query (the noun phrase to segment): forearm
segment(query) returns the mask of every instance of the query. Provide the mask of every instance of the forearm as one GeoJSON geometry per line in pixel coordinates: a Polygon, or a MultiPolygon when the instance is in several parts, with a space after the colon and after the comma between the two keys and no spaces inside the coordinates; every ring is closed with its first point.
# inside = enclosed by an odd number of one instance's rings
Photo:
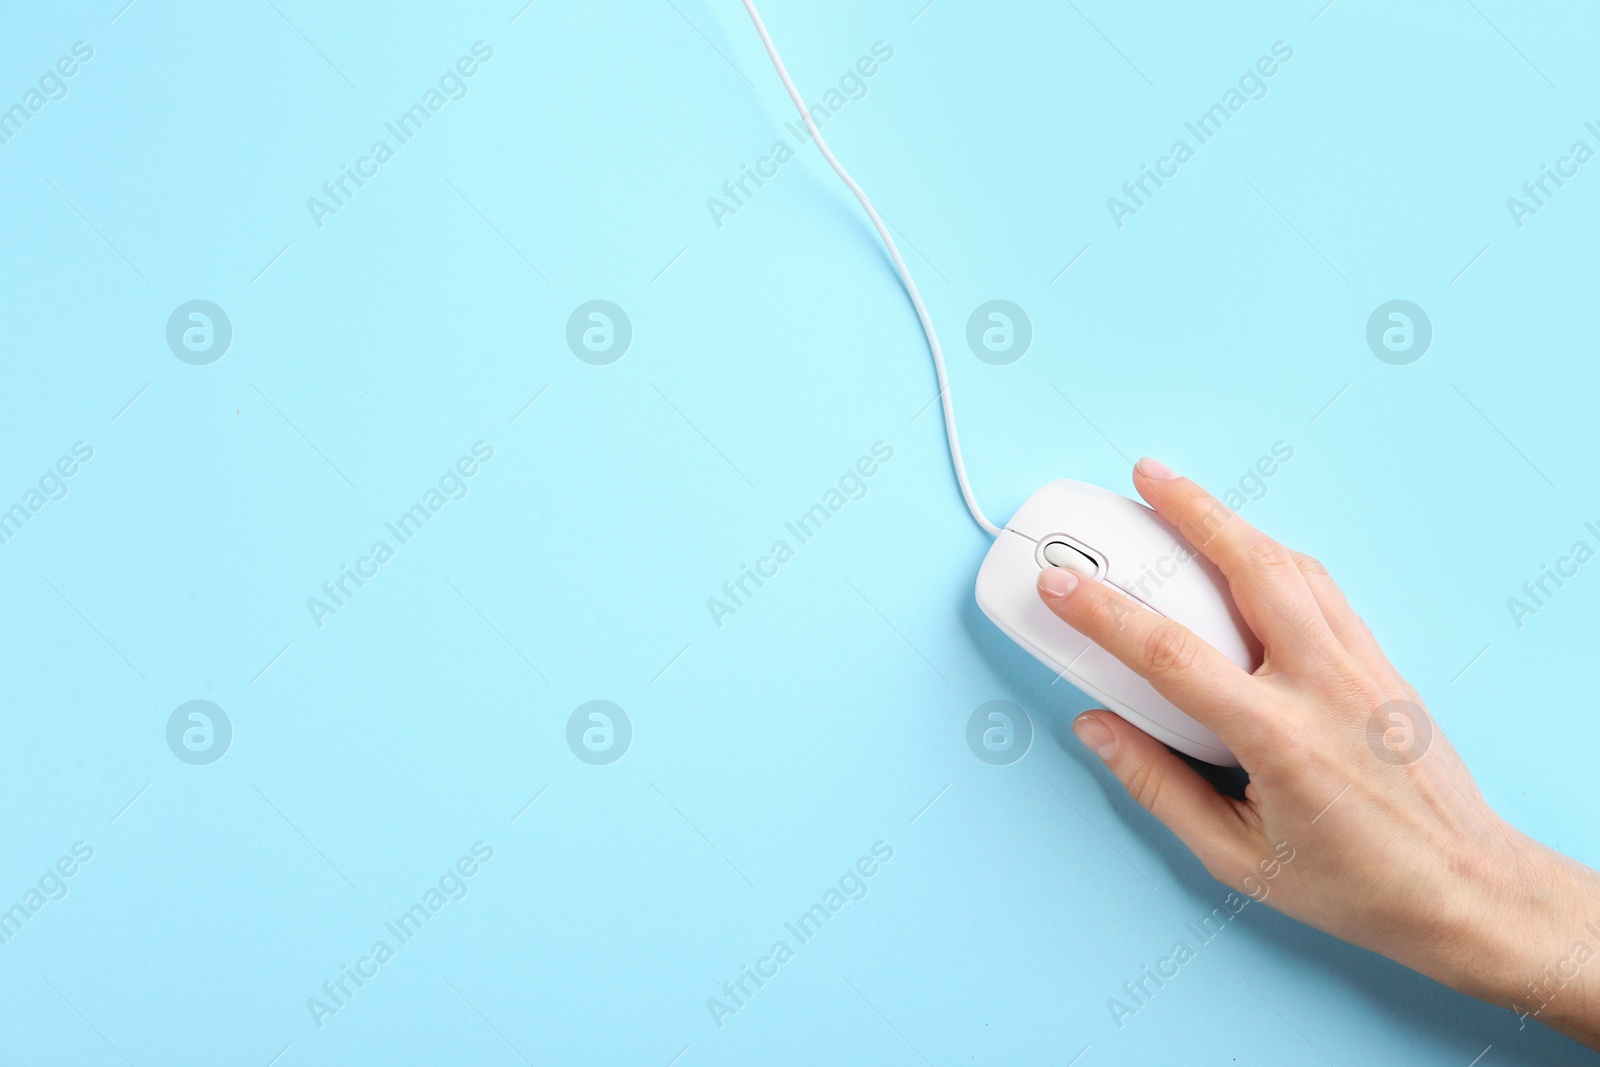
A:
{"type": "Polygon", "coordinates": [[[1534,1019],[1600,1050],[1600,874],[1505,825],[1497,872],[1482,889],[1482,899],[1489,902],[1462,943],[1471,947],[1471,954],[1444,968],[1448,973],[1435,976],[1463,992],[1516,1011],[1525,1026],[1534,1019]]]}

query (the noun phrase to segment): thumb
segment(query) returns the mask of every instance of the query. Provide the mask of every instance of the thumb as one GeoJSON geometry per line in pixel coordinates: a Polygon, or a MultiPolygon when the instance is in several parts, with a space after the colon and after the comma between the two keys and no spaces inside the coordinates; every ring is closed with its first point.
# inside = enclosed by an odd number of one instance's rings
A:
{"type": "Polygon", "coordinates": [[[1116,776],[1132,798],[1176,834],[1212,872],[1230,867],[1232,858],[1241,854],[1247,841],[1247,829],[1234,802],[1218,792],[1190,766],[1155,739],[1107,710],[1092,710],[1081,715],[1073,722],[1072,731],[1116,776]]]}

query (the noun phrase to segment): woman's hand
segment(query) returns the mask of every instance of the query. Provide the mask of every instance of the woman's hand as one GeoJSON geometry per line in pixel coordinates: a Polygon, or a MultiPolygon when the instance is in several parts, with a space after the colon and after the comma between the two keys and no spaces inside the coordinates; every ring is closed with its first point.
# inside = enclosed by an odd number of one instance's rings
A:
{"type": "Polygon", "coordinates": [[[1134,469],[1138,492],[1226,576],[1236,605],[1265,650],[1263,665],[1250,675],[1180,625],[1140,607],[1108,586],[1057,568],[1040,573],[1039,595],[1060,618],[1117,657],[1229,746],[1251,777],[1243,802],[1223,796],[1166,747],[1109,711],[1087,711],[1072,728],[1138,801],[1184,841],[1214,877],[1303,922],[1396,960],[1456,989],[1532,1016],[1600,1049],[1600,897],[1600,875],[1520,834],[1490,810],[1462,761],[1321,564],[1257,532],[1194,483],[1145,458],[1134,469]]]}

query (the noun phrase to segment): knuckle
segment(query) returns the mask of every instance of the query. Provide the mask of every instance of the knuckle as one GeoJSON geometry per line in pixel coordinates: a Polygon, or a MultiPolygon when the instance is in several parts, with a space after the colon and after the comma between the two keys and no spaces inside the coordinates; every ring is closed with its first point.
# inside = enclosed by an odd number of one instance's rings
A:
{"type": "Polygon", "coordinates": [[[1241,879],[1241,870],[1246,878],[1253,872],[1253,864],[1246,854],[1231,842],[1216,835],[1206,835],[1191,843],[1191,848],[1211,876],[1226,885],[1236,885],[1241,879]]]}
{"type": "Polygon", "coordinates": [[[1096,597],[1089,621],[1098,634],[1111,634],[1122,630],[1130,618],[1136,616],[1139,609],[1125,598],[1102,587],[1096,590],[1102,595],[1096,597]]]}
{"type": "Polygon", "coordinates": [[[1306,728],[1288,729],[1289,723],[1285,723],[1275,737],[1276,762],[1279,767],[1288,769],[1290,773],[1304,775],[1321,761],[1324,751],[1314,731],[1306,728]]]}
{"type": "Polygon", "coordinates": [[[1266,683],[1248,703],[1245,709],[1250,724],[1245,739],[1252,750],[1277,753],[1287,750],[1297,739],[1305,734],[1303,724],[1310,715],[1302,707],[1296,683],[1274,680],[1266,683]]]}
{"type": "Polygon", "coordinates": [[[1352,665],[1341,664],[1334,673],[1331,686],[1333,701],[1337,706],[1359,710],[1363,714],[1382,705],[1388,698],[1383,688],[1352,665]]]}
{"type": "Polygon", "coordinates": [[[1153,673],[1170,675],[1182,673],[1192,668],[1198,660],[1199,650],[1196,639],[1187,631],[1174,624],[1157,625],[1146,637],[1143,650],[1145,662],[1153,673]]]}
{"type": "Polygon", "coordinates": [[[1331,578],[1329,571],[1319,559],[1305,554],[1296,553],[1294,557],[1295,561],[1302,573],[1309,577],[1326,578],[1331,578]]]}
{"type": "Polygon", "coordinates": [[[1244,552],[1246,563],[1256,570],[1268,573],[1281,573],[1288,569],[1297,569],[1294,561],[1287,549],[1276,541],[1263,536],[1252,540],[1244,552]]]}
{"type": "Polygon", "coordinates": [[[1222,532],[1235,517],[1233,512],[1203,490],[1197,488],[1184,503],[1184,516],[1180,524],[1180,530],[1190,542],[1198,547],[1208,544],[1222,532]]]}
{"type": "Polygon", "coordinates": [[[1136,618],[1140,611],[1138,607],[1121,597],[1110,597],[1107,602],[1107,610],[1113,624],[1119,630],[1125,626],[1130,618],[1136,618]]]}
{"type": "Polygon", "coordinates": [[[1159,804],[1164,779],[1151,763],[1140,763],[1128,775],[1124,782],[1125,787],[1130,796],[1144,809],[1154,812],[1159,804]]]}
{"type": "Polygon", "coordinates": [[[1270,714],[1261,717],[1251,725],[1252,744],[1261,750],[1278,754],[1286,753],[1297,743],[1297,739],[1304,732],[1294,728],[1292,719],[1286,714],[1270,714]]]}

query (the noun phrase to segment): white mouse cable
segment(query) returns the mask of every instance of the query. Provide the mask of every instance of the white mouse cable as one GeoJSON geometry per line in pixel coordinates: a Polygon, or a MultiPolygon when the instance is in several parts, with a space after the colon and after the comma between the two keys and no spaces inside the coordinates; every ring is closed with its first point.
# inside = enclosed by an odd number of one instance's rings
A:
{"type": "Polygon", "coordinates": [[[802,97],[790,77],[753,1],[742,1],[785,88],[824,159],[860,202],[890,255],[899,276],[913,304],[927,339],[936,372],[949,450],[956,479],[967,509],[979,526],[992,536],[999,536],[1001,529],[986,518],[975,498],[969,485],[959,444],[949,383],[941,347],[933,324],[915,283],[885,224],[866,195],[831,152],[802,97]]]}

